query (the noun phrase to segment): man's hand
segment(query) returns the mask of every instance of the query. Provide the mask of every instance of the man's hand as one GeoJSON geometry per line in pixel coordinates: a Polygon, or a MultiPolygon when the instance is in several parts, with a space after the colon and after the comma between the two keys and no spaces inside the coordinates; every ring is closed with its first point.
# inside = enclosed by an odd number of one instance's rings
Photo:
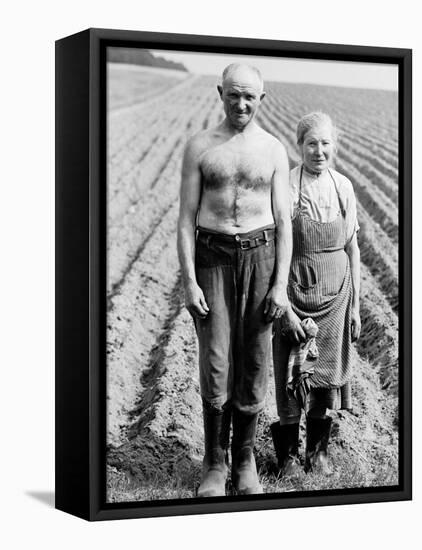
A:
{"type": "Polygon", "coordinates": [[[290,305],[289,306],[283,315],[281,319],[281,327],[282,331],[292,343],[297,345],[301,343],[306,341],[306,335],[301,325],[300,318],[295,314],[290,305]]]}
{"type": "Polygon", "coordinates": [[[265,299],[265,303],[264,314],[266,317],[267,322],[271,322],[275,319],[280,319],[285,311],[289,306],[289,302],[286,291],[285,287],[279,287],[275,285],[269,290],[265,299]]]}
{"type": "Polygon", "coordinates": [[[356,341],[359,338],[361,330],[361,321],[359,312],[359,308],[352,307],[351,320],[351,336],[352,342],[356,341]]]}
{"type": "Polygon", "coordinates": [[[202,290],[197,283],[192,283],[185,285],[185,305],[188,310],[192,316],[201,319],[205,319],[209,312],[209,309],[207,304],[202,290]]]}

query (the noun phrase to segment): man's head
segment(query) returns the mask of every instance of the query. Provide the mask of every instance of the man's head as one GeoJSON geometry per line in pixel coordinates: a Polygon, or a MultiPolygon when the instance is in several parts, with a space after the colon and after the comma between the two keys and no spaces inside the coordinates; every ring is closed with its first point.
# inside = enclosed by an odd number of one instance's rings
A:
{"type": "Polygon", "coordinates": [[[217,87],[224,106],[224,110],[228,121],[235,129],[242,130],[252,120],[265,94],[263,90],[263,80],[259,70],[254,67],[244,64],[234,63],[224,69],[222,77],[222,84],[217,87]]]}

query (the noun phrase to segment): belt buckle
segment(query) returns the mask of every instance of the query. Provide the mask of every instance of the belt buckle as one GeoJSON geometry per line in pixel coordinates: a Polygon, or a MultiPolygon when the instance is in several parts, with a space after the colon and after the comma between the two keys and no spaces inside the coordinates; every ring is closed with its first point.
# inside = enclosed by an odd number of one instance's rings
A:
{"type": "Polygon", "coordinates": [[[251,248],[251,243],[250,239],[243,239],[241,240],[240,241],[240,246],[241,250],[246,250],[250,248],[251,248]]]}

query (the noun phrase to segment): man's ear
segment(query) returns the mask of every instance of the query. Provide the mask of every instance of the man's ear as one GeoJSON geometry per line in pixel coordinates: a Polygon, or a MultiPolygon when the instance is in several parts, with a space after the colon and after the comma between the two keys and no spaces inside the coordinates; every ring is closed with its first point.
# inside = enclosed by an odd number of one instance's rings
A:
{"type": "Polygon", "coordinates": [[[261,101],[265,98],[266,94],[266,92],[262,92],[262,94],[260,96],[260,101],[261,101]]]}
{"type": "Polygon", "coordinates": [[[221,85],[217,85],[217,89],[220,97],[222,100],[222,97],[223,89],[221,85]]]}

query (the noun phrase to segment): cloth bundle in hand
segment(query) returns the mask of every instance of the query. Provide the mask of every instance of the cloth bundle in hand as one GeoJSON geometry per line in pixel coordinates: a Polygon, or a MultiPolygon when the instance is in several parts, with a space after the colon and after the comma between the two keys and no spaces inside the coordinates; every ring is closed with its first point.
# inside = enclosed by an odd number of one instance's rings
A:
{"type": "Polygon", "coordinates": [[[287,391],[291,393],[297,400],[301,408],[305,408],[306,400],[311,388],[310,383],[310,378],[314,372],[315,364],[318,358],[319,354],[316,342],[316,336],[318,332],[318,328],[315,322],[310,318],[306,318],[301,323],[302,328],[306,336],[305,342],[292,347],[289,357],[287,371],[287,391]]]}

